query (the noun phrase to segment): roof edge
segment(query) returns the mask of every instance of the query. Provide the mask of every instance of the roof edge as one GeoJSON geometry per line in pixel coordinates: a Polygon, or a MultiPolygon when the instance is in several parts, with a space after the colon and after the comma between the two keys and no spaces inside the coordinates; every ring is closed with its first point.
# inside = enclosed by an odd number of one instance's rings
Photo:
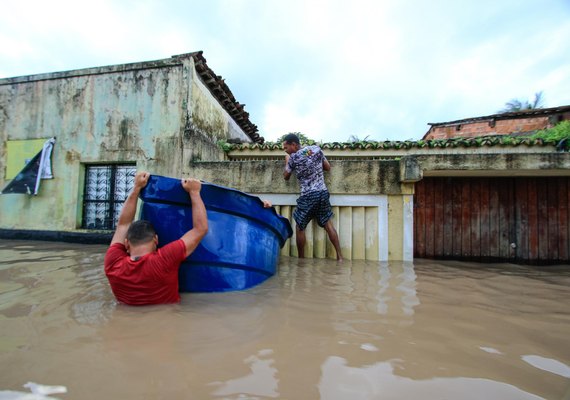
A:
{"type": "Polygon", "coordinates": [[[222,77],[215,74],[213,70],[207,65],[206,60],[203,55],[203,51],[196,51],[172,56],[166,59],[104,66],[79,69],[57,72],[36,74],[5,78],[0,78],[0,85],[6,85],[35,82],[37,81],[61,79],[90,75],[94,75],[135,70],[150,69],[182,65],[183,58],[193,58],[196,70],[200,78],[214,97],[236,123],[253,142],[262,144],[266,141],[258,132],[258,127],[249,120],[249,113],[244,110],[245,104],[240,104],[236,99],[222,77]]]}
{"type": "Polygon", "coordinates": [[[245,105],[238,102],[223,78],[215,73],[207,64],[206,58],[203,55],[203,50],[196,52],[178,55],[172,57],[178,60],[182,58],[193,58],[195,67],[199,77],[213,95],[236,123],[253,142],[261,144],[266,141],[258,132],[258,127],[249,120],[249,113],[245,111],[245,105]]]}
{"type": "MultiPolygon", "coordinates": [[[[544,147],[548,146],[559,147],[559,151],[568,151],[567,146],[566,139],[560,140],[537,138],[526,136],[491,135],[489,136],[460,138],[417,140],[407,140],[401,141],[397,140],[352,142],[333,142],[323,143],[313,142],[325,150],[385,150],[404,149],[423,148],[428,149],[449,148],[472,148],[492,146],[509,147],[525,146],[532,147],[544,147]]],[[[243,143],[239,144],[227,143],[221,143],[220,146],[226,152],[250,150],[273,151],[282,151],[282,143],[267,142],[263,144],[256,143],[252,144],[243,143]]]]}
{"type": "Polygon", "coordinates": [[[524,110],[514,112],[500,113],[477,117],[473,117],[445,122],[432,123],[428,123],[428,125],[433,126],[452,125],[456,125],[469,122],[478,121],[492,120],[507,119],[530,116],[539,115],[545,115],[550,114],[570,111],[570,105],[564,105],[555,107],[524,110]]]}

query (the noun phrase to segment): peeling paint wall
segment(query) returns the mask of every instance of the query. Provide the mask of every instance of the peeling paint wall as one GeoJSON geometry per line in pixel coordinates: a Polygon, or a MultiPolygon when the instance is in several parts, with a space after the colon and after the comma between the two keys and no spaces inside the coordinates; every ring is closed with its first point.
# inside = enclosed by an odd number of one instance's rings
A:
{"type": "MultiPolygon", "coordinates": [[[[283,171],[284,161],[236,161],[232,162],[207,162],[193,164],[182,172],[213,183],[236,188],[245,192],[261,193],[266,192],[271,193],[294,194],[300,191],[297,180],[292,178],[288,181],[283,180],[283,171]]],[[[331,194],[397,194],[402,193],[402,186],[399,182],[400,170],[400,161],[394,160],[368,160],[364,161],[331,161],[332,168],[330,173],[325,173],[325,181],[331,194]]]]}
{"type": "MultiPolygon", "coordinates": [[[[0,104],[4,116],[0,124],[0,132],[3,144],[8,140],[45,139],[55,136],[56,142],[52,156],[52,168],[56,179],[43,182],[38,196],[14,195],[0,195],[0,209],[11,211],[2,217],[1,227],[6,228],[35,229],[77,229],[77,205],[83,189],[79,185],[84,164],[97,163],[133,162],[144,168],[155,168],[166,174],[177,169],[176,160],[180,159],[179,140],[171,140],[179,137],[182,105],[180,94],[180,68],[173,66],[158,69],[119,71],[108,73],[90,73],[84,75],[0,85],[0,104]],[[156,147],[164,149],[164,143],[169,143],[168,157],[164,157],[164,161],[157,160],[156,147]]],[[[6,184],[4,167],[2,168],[0,182],[2,187],[6,184]]]]}
{"type": "Polygon", "coordinates": [[[217,146],[217,139],[248,138],[202,83],[195,71],[192,56],[157,61],[4,79],[0,79],[0,186],[4,187],[10,180],[6,178],[8,141],[57,138],[52,155],[53,180],[42,181],[39,196],[13,194],[0,196],[0,229],[75,230],[80,227],[85,164],[135,163],[137,168],[168,176],[182,176],[184,166],[196,161],[223,160],[227,157],[217,146]]]}

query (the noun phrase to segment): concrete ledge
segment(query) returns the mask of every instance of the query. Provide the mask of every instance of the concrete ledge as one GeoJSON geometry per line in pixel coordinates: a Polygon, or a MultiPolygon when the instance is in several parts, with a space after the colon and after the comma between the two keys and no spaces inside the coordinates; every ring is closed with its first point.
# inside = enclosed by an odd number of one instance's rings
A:
{"type": "Polygon", "coordinates": [[[490,154],[458,155],[424,155],[416,157],[423,171],[423,176],[548,176],[570,176],[570,153],[538,153],[536,154],[490,154]]]}
{"type": "MultiPolygon", "coordinates": [[[[284,159],[283,160],[201,162],[190,163],[182,173],[198,178],[208,182],[237,189],[247,193],[265,193],[298,194],[300,190],[297,179],[293,176],[288,182],[283,179],[284,159]]],[[[331,161],[331,172],[325,172],[325,181],[331,194],[353,194],[357,195],[398,194],[402,193],[402,188],[400,182],[400,162],[396,160],[335,161],[331,161]]]]}
{"type": "Polygon", "coordinates": [[[51,241],[75,243],[94,244],[110,244],[113,234],[112,232],[108,233],[104,232],[77,232],[55,231],[36,230],[0,229],[0,239],[19,240],[34,240],[51,241]]]}

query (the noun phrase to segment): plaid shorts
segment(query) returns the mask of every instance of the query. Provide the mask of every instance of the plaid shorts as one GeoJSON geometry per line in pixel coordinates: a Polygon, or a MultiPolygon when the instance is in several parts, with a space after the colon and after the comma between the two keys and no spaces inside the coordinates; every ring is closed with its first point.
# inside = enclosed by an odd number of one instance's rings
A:
{"type": "Polygon", "coordinates": [[[316,218],[319,226],[323,227],[333,215],[332,208],[329,199],[330,196],[328,191],[318,191],[314,192],[310,192],[304,195],[301,195],[297,200],[297,206],[293,214],[293,216],[300,230],[304,230],[310,221],[314,218],[316,218]]]}

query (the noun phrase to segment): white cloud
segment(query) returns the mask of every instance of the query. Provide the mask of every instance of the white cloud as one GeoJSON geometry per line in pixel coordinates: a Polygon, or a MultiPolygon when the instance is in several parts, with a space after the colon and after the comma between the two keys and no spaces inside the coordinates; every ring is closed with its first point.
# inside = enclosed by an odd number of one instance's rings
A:
{"type": "Polygon", "coordinates": [[[301,132],[311,138],[320,138],[329,137],[330,132],[336,131],[341,123],[345,108],[344,100],[340,95],[319,90],[322,88],[298,82],[290,88],[274,92],[272,99],[264,106],[263,123],[265,129],[266,139],[272,141],[289,132],[301,132]]]}
{"type": "Polygon", "coordinates": [[[258,125],[261,134],[270,140],[290,131],[300,131],[318,140],[345,140],[352,134],[380,139],[420,138],[430,123],[494,113],[513,97],[529,97],[542,89],[548,106],[570,104],[568,63],[570,50],[566,43],[570,33],[570,9],[563,0],[546,0],[547,4],[521,3],[514,0],[466,2],[445,1],[428,3],[405,0],[351,0],[292,0],[285,2],[258,0],[215,0],[199,3],[180,0],[101,1],[86,10],[71,0],[9,2],[0,15],[0,76],[14,76],[158,59],[202,49],[211,68],[224,78],[239,102],[244,103],[253,123],[258,125]]]}

